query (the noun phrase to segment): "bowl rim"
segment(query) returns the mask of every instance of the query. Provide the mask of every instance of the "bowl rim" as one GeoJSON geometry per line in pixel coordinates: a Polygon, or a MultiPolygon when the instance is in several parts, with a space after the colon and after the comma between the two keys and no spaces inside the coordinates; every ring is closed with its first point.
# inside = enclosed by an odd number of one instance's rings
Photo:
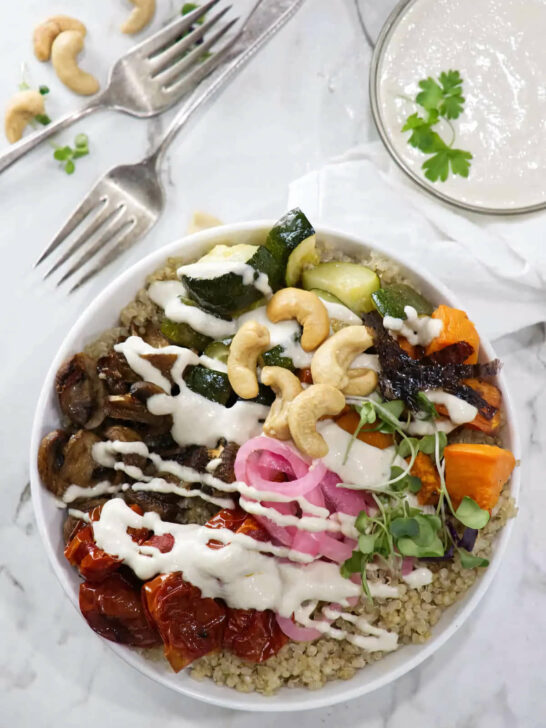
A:
{"type": "Polygon", "coordinates": [[[392,34],[407,11],[420,0],[399,0],[387,18],[381,29],[373,48],[370,66],[368,91],[373,120],[382,142],[390,156],[400,170],[422,189],[435,198],[458,209],[480,214],[497,216],[524,215],[546,209],[546,199],[540,202],[518,207],[492,207],[464,202],[441,191],[427,182],[405,162],[403,158],[397,151],[385,127],[379,101],[379,90],[380,80],[379,76],[383,55],[387,48],[392,34]]]}
{"type": "MultiPolygon", "coordinates": [[[[298,702],[283,699],[288,688],[282,688],[274,696],[266,696],[256,693],[243,694],[225,686],[226,697],[216,697],[199,688],[209,682],[190,681],[196,685],[172,684],[172,674],[163,675],[151,670],[147,663],[152,664],[137,652],[106,640],[106,644],[125,662],[156,682],[185,696],[224,708],[260,712],[280,712],[306,710],[330,706],[349,699],[359,697],[385,686],[415,668],[435,652],[462,626],[489,588],[502,560],[515,520],[509,519],[495,543],[495,549],[489,566],[469,590],[470,595],[460,610],[443,629],[441,633],[434,635],[402,664],[363,685],[338,680],[333,694],[321,695],[320,690],[308,692],[309,698],[298,702]]],[[[218,238],[245,233],[259,233],[271,228],[276,221],[266,219],[219,226],[192,234],[154,250],[112,280],[80,314],[64,339],[46,374],[39,396],[33,421],[30,448],[30,477],[32,501],[38,529],[52,569],[69,599],[81,617],[70,579],[62,568],[48,529],[42,507],[42,499],[47,493],[41,483],[37,468],[37,454],[45,422],[44,418],[58,368],[73,346],[72,341],[80,337],[86,324],[111,296],[128,282],[140,278],[142,286],[146,277],[170,256],[182,253],[186,247],[213,242],[218,238]]],[[[438,294],[452,305],[459,306],[458,299],[447,286],[433,277],[426,269],[411,263],[376,243],[371,243],[332,227],[316,226],[317,236],[340,238],[346,243],[379,253],[399,264],[410,273],[433,281],[430,285],[438,294]]],[[[507,429],[512,445],[512,450],[518,462],[521,456],[521,448],[515,410],[502,370],[497,377],[503,393],[507,429]]],[[[517,504],[520,485],[520,467],[512,474],[511,493],[517,504]]],[[[495,354],[488,340],[481,337],[481,346],[488,358],[494,358],[495,354]]]]}

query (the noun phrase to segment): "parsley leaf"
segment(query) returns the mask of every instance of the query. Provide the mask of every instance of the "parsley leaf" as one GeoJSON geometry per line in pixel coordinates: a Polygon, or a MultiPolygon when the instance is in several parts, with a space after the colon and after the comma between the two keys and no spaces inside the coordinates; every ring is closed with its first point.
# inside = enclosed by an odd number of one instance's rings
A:
{"type": "Polygon", "coordinates": [[[401,131],[411,131],[407,141],[413,147],[431,156],[421,165],[426,178],[432,182],[446,181],[450,173],[466,178],[469,176],[472,154],[464,150],[453,148],[455,132],[449,144],[432,128],[443,119],[445,124],[449,124],[453,130],[450,120],[458,118],[463,111],[465,100],[462,90],[463,80],[458,70],[450,70],[441,72],[438,79],[429,77],[418,82],[420,90],[414,101],[428,113],[424,117],[417,112],[407,117],[401,131]]]}

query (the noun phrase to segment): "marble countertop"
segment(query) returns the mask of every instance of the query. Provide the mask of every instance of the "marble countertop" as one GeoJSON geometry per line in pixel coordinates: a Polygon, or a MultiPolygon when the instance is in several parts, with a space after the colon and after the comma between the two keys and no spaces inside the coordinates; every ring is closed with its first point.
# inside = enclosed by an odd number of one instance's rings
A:
{"type": "MultiPolygon", "coordinates": [[[[168,206],[160,222],[144,241],[74,295],[41,280],[42,272],[31,268],[34,260],[95,179],[109,167],[141,157],[171,116],[142,121],[106,112],[84,121],[60,137],[66,144],[79,131],[89,134],[91,151],[71,178],[56,168],[47,144],[3,174],[0,180],[0,249],[4,276],[0,289],[2,358],[0,398],[4,423],[0,430],[3,506],[0,512],[0,726],[25,727],[124,725],[133,727],[255,726],[256,716],[203,705],[167,691],[127,667],[84,625],[57,583],[41,547],[30,502],[27,455],[33,411],[47,367],[67,331],[81,311],[114,276],[145,253],[182,235],[193,210],[205,210],[226,221],[278,216],[284,211],[288,182],[356,144],[374,138],[367,98],[367,73],[370,54],[352,0],[310,0],[283,31],[172,146],[164,167],[168,206]]],[[[430,660],[393,684],[366,697],[333,708],[282,717],[287,726],[346,725],[374,728],[543,728],[546,724],[546,686],[543,667],[546,642],[546,535],[541,516],[546,510],[543,447],[546,437],[546,331],[542,324],[495,341],[517,404],[524,448],[523,490],[520,511],[506,557],[490,591],[468,623],[430,660]]],[[[67,12],[86,21],[90,30],[86,59],[104,81],[108,65],[132,42],[117,31],[129,5],[122,0],[100,4],[100,11],[84,0],[49,3],[19,0],[0,29],[0,88],[4,99],[19,85],[21,61],[27,61],[32,82],[53,88],[47,109],[53,117],[79,103],[55,81],[52,69],[32,59],[29,36],[36,22],[51,12],[67,12]]],[[[362,6],[375,24],[393,2],[362,0],[362,6]]],[[[176,12],[182,2],[158,0],[157,27],[176,12]]],[[[264,728],[276,725],[278,717],[273,714],[259,716],[264,728]]]]}

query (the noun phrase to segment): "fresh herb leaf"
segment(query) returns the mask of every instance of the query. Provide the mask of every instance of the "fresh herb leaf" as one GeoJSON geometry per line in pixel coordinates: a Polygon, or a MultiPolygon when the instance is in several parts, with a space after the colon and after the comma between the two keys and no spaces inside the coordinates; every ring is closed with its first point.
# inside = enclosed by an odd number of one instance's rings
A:
{"type": "Polygon", "coordinates": [[[51,121],[50,117],[46,114],[38,114],[33,118],[39,123],[43,125],[47,125],[52,122],[51,121]]]}
{"type": "Polygon", "coordinates": [[[360,533],[364,533],[369,523],[369,518],[365,510],[360,512],[355,521],[355,527],[360,533]]]}
{"type": "Polygon", "coordinates": [[[362,553],[359,551],[353,551],[352,555],[341,565],[340,570],[341,574],[344,578],[348,578],[354,573],[360,572],[362,568],[362,553]]]}
{"type": "Polygon", "coordinates": [[[414,538],[418,536],[419,532],[419,525],[415,518],[397,518],[390,523],[390,533],[397,539],[404,537],[414,538]]]}
{"type": "Polygon", "coordinates": [[[402,538],[398,540],[397,545],[400,552],[403,556],[411,556],[419,558],[434,557],[440,557],[444,555],[445,551],[444,545],[441,539],[436,535],[428,546],[420,546],[413,540],[409,538],[402,538]]]}
{"type": "Polygon", "coordinates": [[[433,435],[427,435],[421,438],[418,447],[419,451],[429,455],[435,455],[436,447],[436,438],[438,438],[439,444],[439,453],[440,461],[443,457],[443,453],[444,449],[447,444],[447,436],[445,432],[438,432],[433,435]]]}
{"type": "Polygon", "coordinates": [[[439,107],[439,111],[441,115],[449,119],[456,119],[463,111],[465,99],[462,95],[462,79],[459,72],[451,70],[446,72],[442,72],[438,78],[442,87],[442,100],[439,107]]]}
{"type": "Polygon", "coordinates": [[[457,519],[464,525],[469,528],[476,529],[481,529],[487,524],[490,518],[490,515],[488,511],[481,508],[472,498],[465,496],[456,510],[454,514],[457,519]]]}
{"type": "Polygon", "coordinates": [[[411,454],[412,450],[418,450],[419,442],[418,438],[409,437],[402,440],[399,444],[397,448],[397,454],[402,458],[406,458],[411,454]]]}
{"type": "Polygon", "coordinates": [[[408,471],[396,466],[391,466],[390,478],[391,482],[404,473],[404,477],[391,483],[391,489],[396,492],[403,492],[408,490],[412,493],[418,493],[422,486],[421,479],[416,476],[411,475],[408,471]]]}
{"type": "Polygon", "coordinates": [[[363,554],[368,555],[373,553],[375,549],[375,536],[371,534],[361,534],[358,539],[358,545],[359,551],[363,554]]]}
{"type": "Polygon", "coordinates": [[[424,392],[418,392],[416,398],[421,409],[427,416],[427,419],[435,419],[439,417],[439,415],[433,402],[426,396],[424,392]]]}
{"type": "Polygon", "coordinates": [[[487,559],[473,555],[465,549],[459,547],[457,550],[459,554],[461,562],[462,567],[466,569],[471,569],[477,567],[485,567],[489,565],[489,561],[487,559]]]}
{"type": "Polygon", "coordinates": [[[458,71],[451,70],[442,72],[437,80],[431,77],[418,81],[420,90],[414,101],[428,113],[424,117],[416,112],[407,117],[401,131],[411,131],[407,141],[413,147],[431,156],[421,165],[426,178],[433,182],[446,181],[450,173],[467,178],[470,171],[472,155],[469,151],[453,148],[455,133],[449,120],[458,118],[463,111],[465,100],[462,90],[463,79],[458,71]],[[452,138],[449,144],[432,128],[442,120],[452,128],[452,138]]]}
{"type": "Polygon", "coordinates": [[[81,133],[76,136],[74,141],[75,149],[67,145],[62,147],[53,145],[55,149],[53,155],[56,160],[62,163],[61,166],[67,174],[72,175],[75,170],[75,160],[80,158],[89,154],[89,149],[88,145],[89,141],[87,135],[81,133]]]}
{"type": "Polygon", "coordinates": [[[68,159],[72,154],[72,149],[68,145],[64,147],[57,147],[54,152],[54,158],[59,161],[63,161],[68,159]]]}
{"type": "Polygon", "coordinates": [[[44,85],[40,85],[39,88],[39,92],[41,95],[45,95],[49,94],[50,90],[48,86],[44,85]]]}
{"type": "Polygon", "coordinates": [[[73,161],[71,159],[67,160],[64,166],[64,169],[66,173],[70,175],[74,173],[75,169],[75,165],[73,161]]]}
{"type": "Polygon", "coordinates": [[[87,148],[88,146],[88,137],[86,134],[80,133],[78,134],[77,134],[74,141],[76,148],[83,148],[83,147],[87,148]]]}

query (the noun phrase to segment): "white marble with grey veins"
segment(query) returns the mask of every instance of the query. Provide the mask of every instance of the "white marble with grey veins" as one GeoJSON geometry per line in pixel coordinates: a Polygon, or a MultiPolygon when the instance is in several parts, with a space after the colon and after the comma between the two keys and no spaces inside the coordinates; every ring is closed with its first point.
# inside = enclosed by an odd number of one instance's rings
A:
{"type": "MultiPolygon", "coordinates": [[[[0,247],[3,273],[0,288],[1,411],[0,448],[2,465],[0,524],[0,725],[19,728],[119,726],[175,728],[221,726],[252,728],[257,716],[210,707],[171,693],[125,666],[83,623],[58,586],[40,545],[29,498],[27,451],[34,406],[47,366],[71,323],[104,285],[141,255],[183,234],[192,210],[204,209],[228,222],[281,214],[284,210],[288,182],[354,145],[374,138],[367,99],[368,50],[351,0],[309,0],[298,16],[171,149],[164,177],[169,191],[167,209],[159,225],[140,245],[71,298],[31,269],[34,259],[97,176],[111,165],[140,158],[167,119],[145,122],[106,112],[84,121],[61,139],[70,141],[78,130],[90,136],[91,155],[80,162],[73,178],[57,170],[46,145],[0,178],[0,247]]],[[[506,558],[488,595],[467,624],[431,660],[393,684],[369,696],[333,708],[282,717],[283,724],[309,728],[319,725],[377,728],[541,728],[546,727],[546,687],[544,661],[546,646],[546,496],[543,448],[546,441],[546,328],[540,324],[495,342],[517,402],[524,449],[522,506],[506,558]]],[[[50,11],[71,13],[89,23],[86,63],[104,79],[110,62],[131,43],[116,31],[129,5],[121,0],[97,3],[21,0],[3,9],[0,30],[0,88],[4,99],[18,86],[20,62],[27,59],[33,82],[52,86],[48,109],[52,117],[73,106],[74,98],[56,83],[51,68],[32,60],[29,41],[32,25],[50,11]]],[[[157,26],[178,9],[179,3],[158,0],[157,26]]],[[[379,15],[390,2],[363,0],[364,9],[379,15]]],[[[279,718],[273,714],[258,716],[263,728],[277,726],[279,718]]]]}

